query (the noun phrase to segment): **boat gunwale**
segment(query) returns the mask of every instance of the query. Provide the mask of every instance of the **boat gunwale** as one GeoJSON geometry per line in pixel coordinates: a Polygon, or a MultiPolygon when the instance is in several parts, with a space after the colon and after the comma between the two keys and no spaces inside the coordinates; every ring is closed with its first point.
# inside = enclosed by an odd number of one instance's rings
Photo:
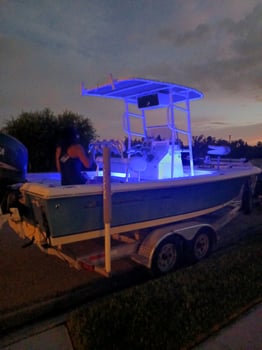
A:
{"type": "MultiPolygon", "coordinates": [[[[216,182],[245,177],[255,176],[261,173],[261,169],[257,167],[253,166],[252,167],[233,169],[217,170],[216,173],[200,175],[169,179],[155,180],[149,180],[133,182],[118,182],[120,183],[113,182],[110,184],[111,190],[111,194],[122,192],[126,192],[146,190],[154,190],[172,187],[173,188],[187,186],[192,186],[200,184],[216,182]]],[[[20,190],[25,193],[41,197],[50,197],[48,198],[74,196],[74,197],[93,195],[101,195],[103,192],[103,183],[89,183],[81,185],[77,185],[63,186],[59,185],[55,186],[48,184],[32,182],[34,183],[27,182],[21,186],[20,190]]]]}

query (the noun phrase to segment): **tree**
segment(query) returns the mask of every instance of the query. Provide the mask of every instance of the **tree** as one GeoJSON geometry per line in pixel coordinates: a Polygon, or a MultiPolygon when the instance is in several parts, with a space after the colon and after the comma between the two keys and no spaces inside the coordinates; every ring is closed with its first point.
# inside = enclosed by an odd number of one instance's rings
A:
{"type": "Polygon", "coordinates": [[[46,172],[55,171],[55,150],[59,133],[59,130],[65,126],[74,125],[78,130],[80,137],[80,141],[87,150],[90,141],[97,135],[89,119],[69,111],[66,111],[56,117],[48,108],[41,111],[31,112],[22,112],[15,120],[14,118],[7,122],[5,127],[3,129],[4,132],[16,138],[27,147],[29,160],[28,169],[29,172],[46,172]]]}
{"type": "Polygon", "coordinates": [[[234,158],[248,158],[248,153],[249,147],[247,143],[243,140],[241,139],[237,139],[239,140],[235,140],[230,143],[231,151],[231,157],[234,158]]]}
{"type": "Polygon", "coordinates": [[[193,143],[192,141],[193,155],[195,160],[198,161],[199,161],[200,158],[204,158],[207,153],[208,148],[208,144],[207,139],[203,136],[205,135],[201,135],[199,136],[193,136],[192,139],[193,143]]]}
{"type": "Polygon", "coordinates": [[[90,143],[96,136],[97,138],[96,131],[89,119],[82,116],[78,114],[66,110],[63,114],[58,115],[57,120],[59,129],[69,126],[73,126],[78,130],[80,143],[84,146],[85,149],[88,149],[90,143]]]}

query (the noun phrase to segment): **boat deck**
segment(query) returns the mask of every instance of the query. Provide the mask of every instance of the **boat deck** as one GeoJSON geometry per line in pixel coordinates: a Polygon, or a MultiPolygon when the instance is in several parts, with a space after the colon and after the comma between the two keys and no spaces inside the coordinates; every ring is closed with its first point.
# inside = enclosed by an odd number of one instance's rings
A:
{"type": "MultiPolygon", "coordinates": [[[[250,169],[250,163],[240,162],[235,162],[231,160],[225,160],[218,165],[215,161],[209,164],[201,164],[194,168],[194,176],[191,175],[191,170],[189,166],[183,166],[183,175],[173,178],[158,179],[152,177],[144,176],[143,172],[131,171],[128,175],[124,172],[111,172],[110,180],[111,184],[126,184],[128,188],[128,184],[145,184],[154,183],[154,187],[158,181],[158,183],[164,183],[170,181],[183,182],[183,179],[187,181],[195,179],[199,179],[208,177],[223,176],[235,174],[242,174],[246,170],[250,169]]],[[[61,185],[60,174],[56,172],[50,173],[27,173],[27,182],[30,183],[42,184],[51,187],[60,187],[61,185]]],[[[99,185],[103,183],[103,169],[98,171],[83,171],[83,173],[87,179],[86,184],[91,185],[99,185]]],[[[76,185],[74,187],[82,187],[86,185],[76,185]]],[[[67,188],[73,186],[62,186],[67,188]]]]}

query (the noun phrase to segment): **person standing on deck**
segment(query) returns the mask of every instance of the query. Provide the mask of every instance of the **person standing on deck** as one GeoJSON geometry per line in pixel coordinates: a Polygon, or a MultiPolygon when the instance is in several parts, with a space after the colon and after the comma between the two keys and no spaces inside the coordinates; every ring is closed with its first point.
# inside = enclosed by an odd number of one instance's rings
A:
{"type": "Polygon", "coordinates": [[[74,127],[67,127],[62,130],[61,137],[58,144],[56,148],[56,165],[57,171],[61,173],[61,185],[85,184],[87,180],[86,179],[81,172],[83,167],[88,168],[90,167],[90,161],[86,154],[84,149],[82,145],[78,141],[78,136],[76,131],[74,127]]]}

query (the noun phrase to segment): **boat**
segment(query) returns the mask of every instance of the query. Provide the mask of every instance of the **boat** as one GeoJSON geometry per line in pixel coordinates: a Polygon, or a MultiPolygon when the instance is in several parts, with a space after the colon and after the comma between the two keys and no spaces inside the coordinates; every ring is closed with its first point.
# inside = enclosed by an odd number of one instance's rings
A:
{"type": "Polygon", "coordinates": [[[120,80],[114,80],[104,85],[89,89],[82,84],[81,92],[83,97],[118,100],[122,102],[123,110],[122,121],[127,140],[127,148],[121,141],[96,140],[89,146],[94,155],[97,165],[97,170],[85,173],[88,182],[83,185],[60,186],[59,174],[26,174],[27,180],[18,185],[19,199],[10,206],[12,217],[9,224],[22,236],[37,240],[43,244],[55,246],[87,240],[105,236],[106,224],[110,225],[110,235],[166,225],[212,213],[235,201],[250,202],[257,177],[261,170],[245,160],[224,159],[229,153],[230,149],[211,145],[207,160],[200,164],[194,164],[192,145],[191,116],[191,104],[203,97],[203,93],[193,88],[172,83],[140,78],[132,78],[120,80]],[[133,138],[141,140],[134,145],[133,138]]]}

